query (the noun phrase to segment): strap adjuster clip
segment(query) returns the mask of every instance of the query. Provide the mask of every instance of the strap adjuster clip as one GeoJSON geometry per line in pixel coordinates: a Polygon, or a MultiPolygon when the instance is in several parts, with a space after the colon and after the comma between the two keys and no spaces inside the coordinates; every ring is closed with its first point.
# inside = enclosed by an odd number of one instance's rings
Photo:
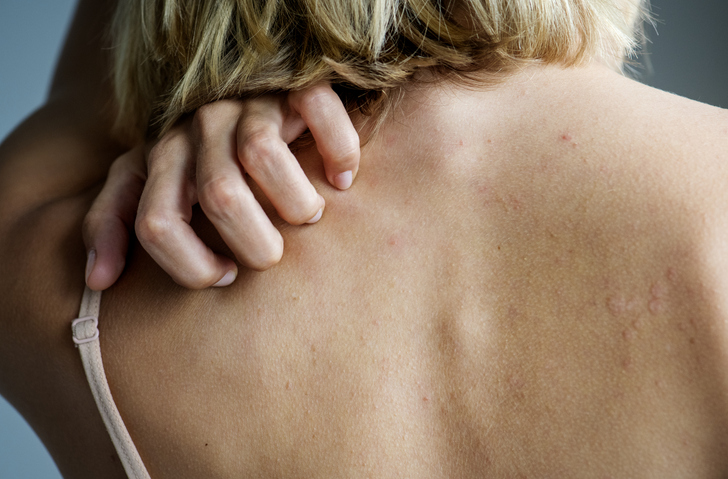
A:
{"type": "Polygon", "coordinates": [[[98,322],[98,318],[94,316],[84,316],[86,317],[77,318],[72,322],[73,340],[76,345],[84,344],[95,340],[99,338],[98,322]],[[93,321],[94,330],[94,334],[90,337],[81,339],[77,338],[76,333],[76,325],[86,321],[93,321]]]}

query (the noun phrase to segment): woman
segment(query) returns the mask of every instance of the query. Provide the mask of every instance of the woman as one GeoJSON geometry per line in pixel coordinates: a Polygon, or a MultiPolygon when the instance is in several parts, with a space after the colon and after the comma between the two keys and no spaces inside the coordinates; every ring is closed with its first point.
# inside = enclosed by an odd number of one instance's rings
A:
{"type": "MultiPolygon", "coordinates": [[[[404,95],[376,131],[369,130],[356,187],[343,195],[328,187],[316,148],[304,146],[297,157],[328,205],[316,228],[282,228],[287,253],[279,265],[262,274],[242,269],[231,287],[191,292],[178,287],[138,248],[133,249],[126,274],[102,299],[101,346],[113,396],[151,477],[344,476],[649,476],[722,477],[726,470],[725,333],[726,141],[726,113],[632,83],[588,55],[578,67],[529,60],[493,81],[487,70],[471,72],[487,89],[424,69],[404,85],[404,95]]],[[[87,189],[102,177],[77,178],[91,166],[81,164],[68,178],[58,174],[7,208],[12,214],[3,226],[3,334],[2,359],[4,392],[31,421],[68,477],[122,475],[68,336],[68,320],[76,316],[84,255],[77,229],[95,193],[87,189]],[[40,190],[52,199],[30,209],[40,190]]],[[[192,226],[214,249],[225,250],[211,225],[198,212],[192,226]]],[[[2,178],[29,181],[5,159],[38,157],[5,147],[2,178]]],[[[618,4],[618,11],[630,18],[629,4],[618,4]]],[[[355,125],[368,118],[354,112],[355,125]]]]}

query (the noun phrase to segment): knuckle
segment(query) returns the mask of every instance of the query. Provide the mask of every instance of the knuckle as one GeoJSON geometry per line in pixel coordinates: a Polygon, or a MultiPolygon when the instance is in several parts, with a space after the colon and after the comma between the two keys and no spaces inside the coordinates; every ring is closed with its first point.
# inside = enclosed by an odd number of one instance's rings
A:
{"type": "Polygon", "coordinates": [[[221,177],[206,182],[200,187],[199,194],[200,202],[205,212],[215,217],[226,217],[237,207],[241,204],[243,192],[239,187],[231,178],[221,177]]]}
{"type": "Polygon", "coordinates": [[[154,245],[159,245],[163,244],[173,231],[173,221],[167,215],[158,213],[151,213],[147,214],[142,214],[138,216],[135,225],[135,230],[137,235],[141,242],[154,245]]]}
{"type": "Polygon", "coordinates": [[[331,89],[327,86],[321,85],[316,85],[302,92],[299,100],[301,109],[318,112],[325,111],[331,107],[332,94],[335,95],[331,89]]]}
{"type": "Polygon", "coordinates": [[[275,157],[278,149],[278,139],[272,132],[264,130],[260,130],[250,134],[244,142],[239,146],[239,154],[240,160],[243,166],[248,172],[262,169],[275,157]]]}
{"type": "Polygon", "coordinates": [[[240,102],[235,100],[220,100],[203,105],[196,110],[193,116],[192,123],[193,130],[197,132],[202,140],[212,136],[223,129],[228,129],[235,124],[229,120],[237,116],[241,110],[240,102]]]}

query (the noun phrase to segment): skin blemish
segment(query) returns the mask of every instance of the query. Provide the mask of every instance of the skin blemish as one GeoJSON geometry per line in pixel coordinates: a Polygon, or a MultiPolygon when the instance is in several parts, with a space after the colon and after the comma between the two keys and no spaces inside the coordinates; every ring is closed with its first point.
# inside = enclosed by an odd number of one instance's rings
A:
{"type": "Polygon", "coordinates": [[[491,139],[487,139],[487,143],[490,144],[492,143],[492,140],[491,139]]]}
{"type": "Polygon", "coordinates": [[[567,133],[563,133],[560,137],[561,141],[568,142],[572,148],[576,148],[578,144],[577,142],[573,141],[573,138],[571,134],[567,133]]]}
{"type": "Polygon", "coordinates": [[[390,246],[396,246],[398,245],[400,240],[399,239],[396,235],[391,235],[387,242],[387,244],[390,246]]]}
{"type": "Polygon", "coordinates": [[[627,310],[627,302],[624,297],[620,296],[610,296],[607,300],[606,304],[608,309],[612,315],[617,316],[624,314],[627,310]]]}
{"type": "Polygon", "coordinates": [[[429,401],[429,397],[425,396],[422,398],[423,402],[427,402],[429,401]]]}
{"type": "Polygon", "coordinates": [[[648,306],[650,313],[654,314],[658,314],[664,311],[664,305],[663,303],[660,299],[656,298],[649,301],[648,306]]]}
{"type": "Polygon", "coordinates": [[[290,381],[287,381],[285,387],[286,390],[290,390],[290,381]]]}
{"type": "Polygon", "coordinates": [[[459,140],[458,144],[459,146],[463,146],[464,145],[464,141],[462,139],[460,140],[459,140]]]}
{"type": "Polygon", "coordinates": [[[632,360],[629,358],[627,358],[622,361],[622,366],[623,370],[627,371],[627,370],[631,369],[632,365],[632,360]]]}

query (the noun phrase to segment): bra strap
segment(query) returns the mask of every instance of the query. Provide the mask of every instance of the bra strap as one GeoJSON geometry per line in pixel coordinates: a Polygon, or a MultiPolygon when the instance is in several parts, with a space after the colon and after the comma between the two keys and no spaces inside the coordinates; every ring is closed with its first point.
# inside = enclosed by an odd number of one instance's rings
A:
{"type": "Polygon", "coordinates": [[[99,411],[128,477],[134,479],[149,479],[150,477],[126,428],[112,397],[104,370],[102,361],[99,338],[98,319],[100,307],[101,292],[92,290],[86,287],[84,292],[79,315],[72,323],[73,340],[79,350],[86,376],[99,411]]]}

